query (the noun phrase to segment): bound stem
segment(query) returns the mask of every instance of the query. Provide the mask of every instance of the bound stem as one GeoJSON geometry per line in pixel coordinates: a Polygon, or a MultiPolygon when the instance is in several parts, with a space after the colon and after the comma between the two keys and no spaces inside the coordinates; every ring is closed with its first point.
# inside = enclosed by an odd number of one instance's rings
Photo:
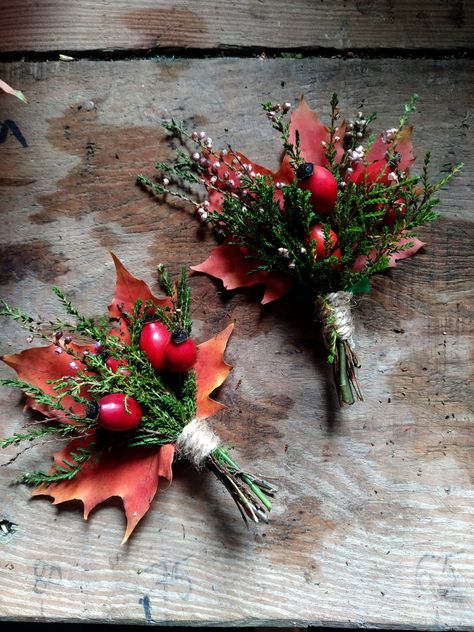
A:
{"type": "Polygon", "coordinates": [[[247,472],[241,470],[237,463],[231,458],[226,448],[220,447],[213,451],[207,460],[206,466],[214,473],[227,489],[237,506],[245,522],[249,519],[256,523],[262,522],[268,522],[267,512],[271,511],[272,506],[268,496],[272,496],[277,491],[275,487],[247,472]]]}
{"type": "Polygon", "coordinates": [[[340,404],[347,404],[351,405],[354,403],[354,399],[351,387],[347,375],[347,357],[343,340],[338,339],[337,343],[338,355],[338,373],[337,377],[339,388],[339,396],[340,404]]]}
{"type": "Polygon", "coordinates": [[[360,365],[357,358],[348,341],[337,338],[336,345],[336,353],[334,361],[334,374],[337,387],[340,405],[352,405],[355,400],[354,393],[358,400],[363,400],[363,396],[357,379],[356,370],[360,365]]]}

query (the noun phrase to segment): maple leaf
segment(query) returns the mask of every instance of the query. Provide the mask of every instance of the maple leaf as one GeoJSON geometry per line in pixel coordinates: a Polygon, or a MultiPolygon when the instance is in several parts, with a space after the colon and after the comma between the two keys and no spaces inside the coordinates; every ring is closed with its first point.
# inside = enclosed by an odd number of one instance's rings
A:
{"type": "Polygon", "coordinates": [[[197,407],[196,418],[203,419],[212,416],[225,407],[225,405],[210,398],[211,393],[223,384],[233,367],[224,361],[223,356],[228,341],[234,327],[234,323],[230,323],[227,327],[213,338],[198,345],[198,356],[195,368],[198,377],[197,382],[197,398],[196,403],[197,407]]]}
{"type": "MultiPolygon", "coordinates": [[[[398,169],[407,174],[412,166],[416,159],[413,153],[413,147],[411,139],[413,130],[413,126],[409,126],[401,131],[397,138],[396,150],[400,156],[400,160],[398,164],[398,169]]],[[[379,165],[379,174],[386,173],[392,169],[387,168],[387,143],[384,139],[384,133],[381,133],[376,139],[371,147],[367,157],[367,161],[368,165],[375,164],[379,165]]],[[[356,182],[360,174],[364,171],[365,167],[362,163],[356,165],[352,174],[348,179],[352,181],[356,182]]]]}
{"type": "MultiPolygon", "coordinates": [[[[31,494],[35,496],[44,495],[52,496],[54,505],[75,499],[83,502],[85,520],[96,506],[111,497],[120,497],[123,502],[127,523],[123,542],[127,541],[137,524],[148,510],[160,484],[160,478],[172,482],[172,466],[175,450],[174,443],[158,446],[114,449],[100,455],[100,459],[92,459],[85,463],[73,479],[37,487],[31,494]]],[[[211,393],[224,382],[232,368],[223,361],[223,354],[233,327],[232,323],[215,337],[199,345],[198,360],[196,366],[197,396],[197,416],[203,419],[218,412],[224,406],[210,398],[211,393]]],[[[18,377],[52,395],[56,394],[49,381],[63,377],[75,375],[78,369],[72,369],[69,364],[71,356],[65,352],[57,353],[58,346],[52,344],[48,346],[27,349],[19,353],[2,357],[4,361],[17,372],[18,377]]],[[[170,305],[170,300],[155,297],[146,283],[132,275],[114,254],[117,280],[114,297],[109,307],[109,316],[122,320],[120,328],[113,333],[128,342],[128,332],[122,317],[122,311],[131,311],[136,300],[149,301],[163,307],[170,305]]],[[[95,434],[91,433],[87,436],[74,439],[62,450],[54,454],[51,474],[56,471],[56,466],[65,467],[65,461],[71,461],[71,454],[93,443],[95,434]]],[[[63,413],[49,409],[28,398],[26,405],[46,415],[67,423],[67,417],[63,413]]],[[[62,403],[77,414],[84,414],[83,407],[67,395],[62,403]]],[[[77,346],[72,343],[70,347],[79,353],[93,347],[77,346]]],[[[85,366],[76,361],[80,370],[85,366]]]]}
{"type": "MultiPolygon", "coordinates": [[[[330,139],[329,129],[321,122],[318,116],[309,106],[302,95],[298,107],[292,112],[290,120],[289,142],[295,146],[296,140],[296,133],[298,130],[300,141],[300,151],[305,162],[310,162],[316,165],[327,165],[327,160],[325,154],[325,149],[323,142],[327,143],[330,139]]],[[[290,164],[290,160],[288,156],[284,155],[279,171],[275,175],[275,179],[288,183],[292,183],[294,179],[294,171],[290,164]]],[[[337,131],[340,140],[335,143],[336,155],[339,159],[342,155],[343,149],[343,141],[345,126],[344,122],[337,131]]]]}
{"type": "MultiPolygon", "coordinates": [[[[390,255],[389,260],[388,267],[395,267],[398,261],[409,257],[416,253],[421,248],[425,245],[422,241],[415,237],[410,238],[402,237],[397,244],[400,248],[400,250],[390,255]],[[409,247],[405,247],[408,243],[412,244],[409,247]]],[[[370,260],[370,256],[360,255],[354,262],[351,271],[358,272],[362,271],[370,260]]]]}
{"type": "MultiPolygon", "coordinates": [[[[50,381],[64,377],[76,375],[78,370],[84,370],[84,364],[77,360],[75,370],[70,366],[71,356],[59,345],[52,344],[47,346],[26,349],[16,354],[6,355],[1,358],[5,363],[16,371],[18,379],[22,380],[42,389],[46,393],[53,396],[58,395],[50,381]]],[[[30,408],[48,416],[53,417],[64,423],[70,423],[66,415],[59,410],[53,410],[37,402],[32,397],[27,397],[25,404],[25,409],[30,408]]],[[[77,414],[83,414],[83,406],[79,404],[70,396],[66,395],[62,401],[64,407],[70,409],[77,414]]],[[[75,353],[81,355],[86,351],[93,351],[93,345],[78,345],[71,343],[68,347],[75,353]]]]}
{"type": "MultiPolygon", "coordinates": [[[[209,183],[213,175],[222,180],[226,179],[229,175],[230,168],[226,163],[226,158],[218,160],[217,156],[209,151],[203,153],[211,164],[210,172],[203,172],[204,179],[209,183]]],[[[273,175],[271,170],[258,164],[253,162],[240,152],[233,152],[228,159],[233,162],[241,165],[244,170],[253,172],[257,175],[269,176],[273,175]]],[[[208,200],[209,204],[208,210],[213,212],[221,209],[224,195],[221,192],[211,187],[209,190],[208,200]]],[[[231,178],[236,189],[240,186],[240,179],[236,173],[232,172],[231,178]]],[[[278,191],[276,197],[281,200],[282,194],[278,191]]]]}
{"type": "MultiPolygon", "coordinates": [[[[73,500],[81,500],[84,507],[83,514],[86,521],[92,509],[111,497],[120,497],[123,502],[126,519],[126,528],[122,543],[125,543],[138,523],[148,510],[159,487],[160,478],[172,482],[172,464],[174,456],[174,445],[168,444],[160,447],[139,447],[110,451],[100,455],[98,460],[93,459],[84,464],[78,474],[71,480],[46,486],[42,485],[32,491],[32,496],[47,495],[53,497],[53,505],[73,500]]],[[[87,448],[96,438],[92,435],[85,438],[79,438],[72,441],[61,451],[54,454],[53,458],[56,465],[64,467],[64,461],[71,461],[71,454],[82,448],[87,448]]]]}
{"type": "Polygon", "coordinates": [[[262,304],[266,304],[283,296],[293,287],[294,283],[290,276],[277,273],[272,273],[265,271],[260,271],[250,274],[258,265],[258,260],[245,258],[247,250],[241,247],[224,244],[212,250],[209,256],[203,263],[190,267],[193,271],[205,273],[221,280],[225,288],[229,290],[261,284],[265,286],[262,304]]]}

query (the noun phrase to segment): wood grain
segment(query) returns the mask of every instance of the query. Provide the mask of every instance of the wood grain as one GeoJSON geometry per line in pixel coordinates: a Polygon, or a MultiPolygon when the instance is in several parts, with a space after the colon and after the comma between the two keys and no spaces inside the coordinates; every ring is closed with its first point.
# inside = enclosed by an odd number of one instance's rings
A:
{"type": "MultiPolygon", "coordinates": [[[[113,249],[136,275],[153,283],[155,265],[166,261],[173,272],[203,259],[215,242],[187,212],[158,203],[134,184],[137,172],[153,173],[153,161],[174,155],[159,122],[172,116],[209,133],[217,146],[233,145],[264,164],[277,165],[279,144],[258,105],[272,99],[296,101],[302,92],[325,119],[332,91],[338,91],[344,112],[355,112],[365,99],[367,111],[379,111],[378,130],[393,126],[412,91],[422,96],[414,117],[416,155],[432,149],[434,177],[464,159],[465,171],[442,192],[442,219],[423,230],[424,251],[375,280],[372,293],[361,300],[356,316],[366,402],[338,411],[318,332],[304,306],[287,299],[261,309],[260,290],[227,293],[205,276],[192,276],[193,304],[197,338],[205,339],[234,319],[237,325],[226,356],[235,368],[218,396],[230,409],[214,419],[215,429],[235,448],[241,462],[277,481],[280,489],[269,526],[246,530],[227,495],[210,476],[180,463],[172,487],[161,493],[127,546],[119,546],[125,523],[119,503],[105,503],[84,523],[78,503],[56,508],[46,499],[29,500],[29,490],[9,484],[24,470],[46,465],[54,445],[31,450],[7,467],[0,467],[0,523],[14,526],[11,533],[0,532],[0,619],[95,623],[290,626],[329,625],[472,629],[474,601],[473,483],[474,469],[472,361],[472,75],[470,61],[300,59],[296,60],[230,59],[3,64],[0,76],[29,95],[30,106],[2,96],[2,120],[14,121],[27,142],[25,148],[11,132],[1,145],[1,297],[45,318],[57,314],[50,286],[60,285],[87,315],[101,315],[112,295],[114,275],[108,250],[113,249]]],[[[0,389],[1,434],[8,435],[22,426],[19,393],[0,389]]],[[[26,347],[25,335],[14,324],[2,322],[0,354],[26,347]]],[[[4,464],[15,452],[0,455],[4,464]]]]}
{"type": "Polygon", "coordinates": [[[15,0],[3,0],[0,4],[0,51],[47,51],[140,50],[168,48],[223,49],[265,48],[280,51],[290,48],[351,50],[360,48],[379,49],[431,49],[438,51],[453,49],[471,49],[474,36],[474,5],[467,0],[343,0],[297,0],[290,2],[283,0],[248,0],[244,2],[197,0],[178,2],[171,0],[85,0],[78,2],[63,0],[25,0],[20,3],[15,0]]]}

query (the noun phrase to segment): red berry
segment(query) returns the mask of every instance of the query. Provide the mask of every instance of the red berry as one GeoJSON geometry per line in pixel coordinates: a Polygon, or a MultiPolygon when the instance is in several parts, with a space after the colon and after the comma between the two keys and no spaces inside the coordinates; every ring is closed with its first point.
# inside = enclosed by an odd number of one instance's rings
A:
{"type": "Polygon", "coordinates": [[[337,181],[330,171],[321,166],[317,166],[312,163],[303,163],[298,168],[296,172],[296,176],[298,180],[298,186],[303,189],[310,191],[311,195],[310,201],[315,211],[320,214],[324,215],[328,215],[332,213],[337,202],[338,188],[337,181]]]}
{"type": "Polygon", "coordinates": [[[317,242],[314,251],[316,260],[321,260],[333,256],[337,257],[340,261],[341,257],[341,250],[338,246],[339,242],[337,235],[331,228],[329,231],[329,237],[330,243],[326,249],[324,230],[322,224],[318,223],[312,226],[306,239],[306,245],[309,247],[312,241],[317,242]]]}
{"type": "Polygon", "coordinates": [[[388,176],[391,170],[385,161],[377,161],[368,165],[364,170],[360,172],[356,179],[356,183],[358,186],[362,186],[366,183],[370,185],[375,183],[379,184],[390,185],[391,183],[388,176]]]}
{"type": "Polygon", "coordinates": [[[109,355],[105,363],[107,368],[114,373],[118,372],[122,375],[129,375],[130,371],[124,367],[128,366],[128,362],[125,360],[118,360],[109,355]]]}
{"type": "Polygon", "coordinates": [[[171,339],[165,350],[165,355],[166,367],[170,372],[183,373],[189,371],[194,365],[197,359],[197,349],[193,340],[187,336],[186,332],[182,330],[177,330],[171,335],[171,339]]]}
{"type": "Polygon", "coordinates": [[[139,344],[141,349],[146,355],[150,363],[155,370],[160,371],[165,370],[165,349],[169,342],[171,337],[170,333],[166,326],[159,322],[151,322],[144,325],[140,338],[139,344]]]}
{"type": "Polygon", "coordinates": [[[377,210],[385,209],[385,214],[382,218],[381,223],[384,226],[393,227],[398,219],[402,219],[406,214],[407,210],[403,198],[400,198],[387,205],[381,204],[380,203],[376,205],[377,210]]]}
{"type": "Polygon", "coordinates": [[[134,398],[128,397],[123,393],[111,393],[101,398],[98,403],[99,410],[97,420],[100,426],[110,431],[127,431],[135,428],[139,426],[142,418],[142,412],[139,404],[134,398]]]}

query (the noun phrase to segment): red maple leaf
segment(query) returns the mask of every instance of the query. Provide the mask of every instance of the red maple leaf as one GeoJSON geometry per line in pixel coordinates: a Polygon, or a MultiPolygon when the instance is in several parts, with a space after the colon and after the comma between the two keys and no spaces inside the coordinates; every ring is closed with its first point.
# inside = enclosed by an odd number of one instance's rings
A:
{"type": "MultiPolygon", "coordinates": [[[[291,277],[282,273],[271,273],[264,271],[249,274],[259,263],[257,258],[251,260],[247,258],[248,252],[243,248],[224,244],[212,250],[208,258],[202,263],[192,267],[194,271],[207,274],[222,281],[227,290],[261,284],[265,286],[262,304],[277,300],[286,294],[294,285],[291,277]]],[[[327,165],[323,142],[329,142],[329,129],[324,125],[302,96],[298,107],[292,112],[289,131],[289,142],[294,144],[296,140],[296,130],[299,134],[301,154],[305,161],[318,165],[327,165]]],[[[258,174],[269,176],[275,183],[279,182],[288,184],[294,182],[294,171],[290,164],[289,155],[284,155],[279,169],[274,172],[253,162],[240,153],[234,152],[228,160],[235,160],[258,174]]],[[[398,138],[396,148],[400,155],[399,169],[407,173],[415,160],[411,141],[412,127],[402,131],[398,138]]],[[[382,173],[387,167],[387,146],[382,133],[374,142],[367,157],[368,164],[376,163],[382,173]]],[[[396,253],[390,257],[390,267],[395,266],[397,261],[412,255],[423,245],[418,239],[412,239],[413,247],[396,253]]],[[[209,187],[209,210],[218,211],[222,208],[223,194],[209,187]]],[[[335,134],[341,139],[335,143],[336,159],[341,159],[343,152],[343,140],[346,126],[344,121],[335,134]]],[[[354,270],[361,270],[368,259],[359,256],[354,265],[354,270]]],[[[226,166],[221,164],[213,171],[209,170],[222,180],[226,166]]],[[[354,182],[364,167],[361,163],[355,167],[351,178],[354,182]]],[[[282,191],[275,188],[275,199],[282,201],[282,191]]],[[[236,188],[241,184],[232,172],[232,177],[236,188]]],[[[212,165],[217,159],[208,153],[207,157],[212,165]]],[[[400,238],[400,247],[406,243],[406,238],[400,238]]],[[[211,176],[203,175],[208,181],[211,176]]]]}
{"type": "MultiPolygon", "coordinates": [[[[148,510],[162,479],[172,482],[172,465],[175,449],[173,443],[161,446],[141,447],[111,450],[84,464],[78,474],[71,480],[39,486],[31,494],[52,496],[54,505],[71,500],[81,500],[84,506],[84,518],[87,519],[92,509],[107,499],[115,496],[122,498],[127,522],[123,543],[127,540],[138,523],[148,510]]],[[[234,324],[230,324],[220,334],[198,346],[198,360],[196,366],[197,388],[197,417],[203,419],[218,412],[224,406],[210,398],[211,393],[225,381],[232,367],[224,362],[223,355],[234,324]]],[[[77,369],[70,366],[71,356],[65,352],[58,352],[58,346],[52,344],[46,347],[30,348],[16,354],[5,356],[1,359],[16,371],[18,377],[52,395],[56,394],[48,381],[77,374],[77,369]]],[[[112,254],[115,264],[117,281],[114,297],[109,307],[110,316],[119,320],[119,327],[113,332],[128,343],[129,337],[123,313],[130,312],[135,302],[139,299],[164,307],[170,304],[170,298],[156,298],[145,282],[136,278],[127,270],[116,256],[112,254]]],[[[54,463],[58,465],[70,460],[71,453],[87,446],[94,441],[94,431],[87,436],[74,439],[62,450],[53,455],[54,463]]],[[[63,423],[71,423],[64,414],[39,404],[29,397],[25,405],[63,423]]],[[[63,405],[78,414],[84,414],[83,407],[68,396],[63,399],[63,405]]],[[[89,347],[70,344],[70,347],[80,354],[89,347]]],[[[51,472],[55,471],[54,464],[51,472]]]]}
{"type": "Polygon", "coordinates": [[[283,296],[293,287],[294,283],[290,276],[277,273],[272,273],[265,271],[258,271],[250,274],[258,265],[258,260],[245,258],[247,252],[244,248],[224,244],[212,250],[209,256],[203,263],[190,267],[193,271],[205,273],[221,280],[225,288],[230,290],[242,287],[248,287],[259,284],[263,284],[265,288],[262,304],[273,301],[283,296]]]}

